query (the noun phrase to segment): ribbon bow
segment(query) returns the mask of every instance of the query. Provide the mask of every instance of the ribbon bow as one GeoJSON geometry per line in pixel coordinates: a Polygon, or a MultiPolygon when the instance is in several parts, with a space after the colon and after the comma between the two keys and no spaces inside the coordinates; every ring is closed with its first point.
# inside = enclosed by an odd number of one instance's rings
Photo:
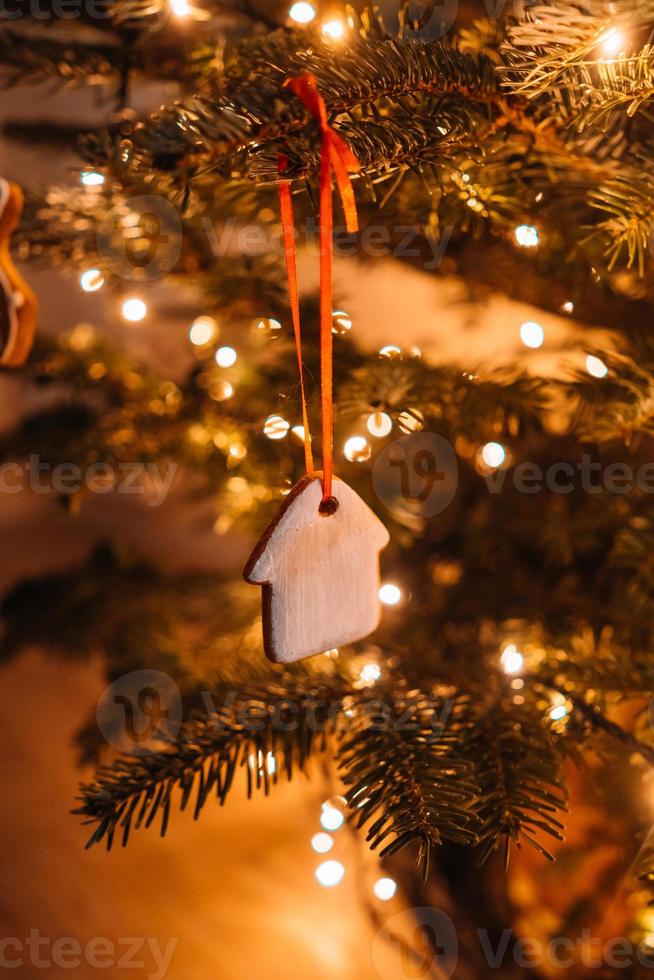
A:
{"type": "MultiPolygon", "coordinates": [[[[322,455],[323,459],[321,512],[328,514],[334,512],[339,504],[332,496],[333,460],[333,358],[332,325],[333,258],[332,252],[333,230],[332,177],[334,173],[344,213],[347,231],[353,233],[358,232],[358,220],[354,195],[349,174],[360,170],[360,164],[347,145],[328,123],[326,107],[314,75],[307,73],[287,80],[283,85],[292,90],[315,118],[321,130],[320,181],[320,320],[322,455]]],[[[294,224],[290,186],[289,181],[281,181],[280,186],[280,202],[283,238],[289,285],[289,293],[298,359],[305,443],[305,462],[308,475],[313,473],[313,461],[302,363],[299,300],[297,279],[294,224]]],[[[280,156],[279,171],[282,175],[287,165],[286,157],[280,156]]]]}

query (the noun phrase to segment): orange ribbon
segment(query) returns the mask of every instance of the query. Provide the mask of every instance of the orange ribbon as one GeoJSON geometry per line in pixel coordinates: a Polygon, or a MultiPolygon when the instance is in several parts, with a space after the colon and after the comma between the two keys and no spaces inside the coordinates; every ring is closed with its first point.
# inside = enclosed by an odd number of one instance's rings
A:
{"type": "MultiPolygon", "coordinates": [[[[343,208],[347,231],[353,233],[358,232],[358,221],[354,194],[349,173],[360,170],[360,164],[345,142],[329,125],[325,103],[319,91],[315,76],[308,73],[288,80],[283,84],[294,92],[318,122],[321,132],[320,181],[320,326],[322,453],[323,463],[322,486],[324,511],[333,511],[332,487],[333,471],[333,350],[332,339],[333,237],[332,172],[335,176],[343,208]]],[[[281,181],[280,186],[280,203],[283,237],[289,286],[289,292],[300,375],[303,421],[305,436],[305,462],[308,475],[314,472],[302,362],[299,303],[296,262],[294,221],[289,181],[281,181]]],[[[280,155],[279,168],[281,175],[286,167],[286,158],[280,155]]]]}

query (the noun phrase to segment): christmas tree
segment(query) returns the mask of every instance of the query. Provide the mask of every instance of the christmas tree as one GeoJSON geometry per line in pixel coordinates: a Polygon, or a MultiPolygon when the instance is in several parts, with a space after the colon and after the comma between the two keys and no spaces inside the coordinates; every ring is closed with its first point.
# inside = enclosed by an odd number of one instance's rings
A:
{"type": "MultiPolygon", "coordinates": [[[[10,118],[4,135],[44,152],[74,145],[79,161],[71,179],[55,186],[24,186],[25,208],[11,246],[26,281],[47,265],[69,279],[71,322],[49,331],[43,296],[34,349],[7,381],[30,393],[36,407],[2,433],[2,472],[57,497],[72,527],[96,495],[134,493],[154,508],[175,488],[224,544],[225,570],[173,571],[105,542],[77,568],[23,580],[4,598],[1,652],[6,661],[35,643],[71,660],[102,651],[108,693],[78,735],[79,763],[88,768],[75,810],[89,826],[89,845],[126,844],[225,803],[236,786],[267,795],[280,782],[329,766],[335,794],[322,813],[326,832],[348,820],[385,862],[377,899],[392,898],[399,881],[410,906],[446,906],[458,930],[512,928],[505,976],[535,975],[514,953],[521,934],[575,936],[583,917],[559,900],[554,925],[543,925],[544,888],[560,891],[595,848],[615,846],[624,879],[611,936],[629,936],[626,975],[645,975],[654,925],[648,890],[654,874],[645,800],[651,794],[654,589],[653,443],[654,361],[651,245],[654,228],[651,115],[654,98],[654,2],[567,0],[519,5],[387,2],[384,7],[256,0],[82,0],[73,11],[23,6],[0,27],[0,68],[5,85],[93,86],[102,107],[100,124],[10,118]],[[312,463],[327,467],[333,404],[333,468],[383,522],[391,538],[381,554],[381,623],[372,635],[343,642],[345,606],[330,606],[324,639],[314,619],[294,625],[320,639],[321,653],[297,662],[269,663],[263,652],[260,591],[241,578],[247,554],[312,463]],[[114,317],[145,335],[171,309],[185,320],[184,355],[175,370],[81,319],[72,294],[99,293],[114,317]],[[369,285],[380,266],[418,321],[397,330],[369,285]],[[340,295],[386,319],[371,339],[340,295]],[[488,321],[484,346],[465,322],[482,314],[488,321]],[[326,271],[325,235],[334,251],[333,299],[326,271]],[[300,309],[295,309],[291,235],[296,243],[300,309]],[[449,334],[453,316],[464,327],[458,344],[449,334]],[[171,95],[153,112],[150,91],[171,95]],[[429,301],[412,307],[417,289],[428,288],[429,301]],[[592,827],[579,830],[578,805],[592,827]]],[[[357,564],[364,546],[355,534],[342,575],[345,596],[365,592],[357,564]]],[[[447,975],[486,976],[489,962],[468,948],[447,975]]],[[[326,856],[316,871],[321,884],[338,885],[344,865],[326,856]]],[[[327,576],[322,564],[311,590],[319,607],[327,576]]],[[[584,970],[584,951],[575,945],[569,970],[584,970]]]]}

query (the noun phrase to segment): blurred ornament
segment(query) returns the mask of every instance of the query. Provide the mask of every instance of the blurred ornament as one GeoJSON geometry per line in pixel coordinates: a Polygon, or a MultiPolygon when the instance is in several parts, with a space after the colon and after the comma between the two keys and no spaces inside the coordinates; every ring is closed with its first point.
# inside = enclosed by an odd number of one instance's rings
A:
{"type": "Polygon", "coordinates": [[[289,430],[290,426],[287,420],[278,415],[271,415],[264,421],[263,432],[270,440],[279,440],[285,437],[289,430]]]}
{"type": "Polygon", "coordinates": [[[363,436],[352,436],[346,442],[344,446],[344,454],[348,461],[361,463],[370,459],[371,453],[371,446],[363,436]]]}
{"type": "Polygon", "coordinates": [[[189,339],[194,346],[205,346],[211,343],[218,336],[218,324],[211,316],[203,315],[196,318],[191,325],[189,332],[189,339]]]}
{"type": "Polygon", "coordinates": [[[377,412],[370,415],[366,423],[369,433],[378,438],[383,438],[391,433],[393,425],[391,417],[387,414],[383,412],[377,412]]]}
{"type": "Polygon", "coordinates": [[[352,327],[352,321],[348,314],[343,311],[333,311],[332,316],[332,332],[337,335],[343,336],[348,334],[352,327]]]}
{"type": "Polygon", "coordinates": [[[409,409],[401,412],[398,416],[398,425],[401,431],[407,434],[418,432],[422,430],[424,426],[424,416],[422,412],[416,409],[409,409]]]}
{"type": "Polygon", "coordinates": [[[101,271],[96,268],[86,270],[86,271],[81,274],[80,279],[81,288],[86,292],[94,292],[100,289],[104,284],[104,277],[101,271]]]}

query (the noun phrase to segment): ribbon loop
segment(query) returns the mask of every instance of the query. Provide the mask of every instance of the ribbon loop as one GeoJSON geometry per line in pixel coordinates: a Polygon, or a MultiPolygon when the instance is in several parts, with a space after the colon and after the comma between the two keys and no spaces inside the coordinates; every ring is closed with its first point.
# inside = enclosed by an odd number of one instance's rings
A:
{"type": "MultiPolygon", "coordinates": [[[[359,161],[344,141],[328,123],[326,105],[319,91],[317,81],[313,74],[308,73],[287,79],[284,85],[293,91],[317,121],[321,131],[320,202],[320,325],[322,444],[323,472],[322,477],[323,505],[332,500],[333,456],[333,371],[332,316],[333,238],[332,173],[335,177],[344,213],[347,231],[352,234],[358,232],[358,220],[354,194],[349,174],[360,170],[359,161]]],[[[303,419],[305,430],[305,460],[308,474],[314,473],[302,365],[300,323],[293,217],[289,182],[283,180],[280,184],[280,204],[289,289],[300,375],[303,419]]],[[[286,157],[280,157],[279,170],[281,176],[286,166],[286,157]]],[[[324,512],[334,512],[327,507],[324,512]]]]}

